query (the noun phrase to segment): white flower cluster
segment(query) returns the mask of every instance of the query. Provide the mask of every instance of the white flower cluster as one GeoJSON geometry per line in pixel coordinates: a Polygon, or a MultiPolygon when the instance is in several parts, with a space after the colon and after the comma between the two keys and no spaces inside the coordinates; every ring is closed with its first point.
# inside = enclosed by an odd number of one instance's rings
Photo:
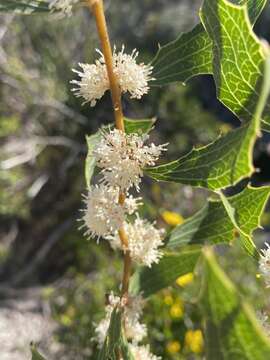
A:
{"type": "Polygon", "coordinates": [[[72,6],[79,2],[79,0],[51,0],[49,3],[49,7],[52,13],[53,12],[59,12],[59,15],[62,16],[71,16],[72,12],[72,6]]]}
{"type": "MultiPolygon", "coordinates": [[[[143,64],[144,63],[137,64],[136,60],[138,53],[135,48],[131,54],[125,54],[123,45],[121,51],[117,53],[115,47],[113,53],[113,68],[119,84],[122,93],[130,92],[131,98],[140,99],[143,95],[148,93],[149,88],[148,83],[151,80],[155,80],[151,76],[152,70],[152,66],[143,64]]],[[[97,50],[101,57],[93,64],[79,64],[82,70],[80,71],[73,69],[74,72],[78,74],[81,80],[73,80],[70,82],[78,87],[72,89],[76,96],[85,98],[85,103],[89,102],[91,106],[95,106],[97,100],[101,98],[110,87],[104,56],[99,50],[97,50]]]]}
{"type": "Polygon", "coordinates": [[[144,302],[141,296],[133,297],[129,297],[127,304],[121,303],[121,298],[111,293],[108,300],[109,304],[106,306],[105,310],[106,314],[104,319],[102,319],[95,329],[96,339],[100,347],[103,345],[109,326],[111,314],[115,306],[120,306],[124,308],[123,317],[126,337],[136,343],[140,342],[147,334],[147,330],[145,325],[140,323],[139,320],[142,314],[142,310],[144,302]]]}
{"type": "MultiPolygon", "coordinates": [[[[162,238],[164,234],[163,229],[159,230],[154,227],[154,225],[143,219],[141,219],[138,215],[133,224],[125,222],[124,227],[125,232],[128,238],[128,247],[123,249],[125,251],[129,251],[131,256],[133,260],[139,264],[145,265],[149,267],[154,263],[158,263],[159,259],[162,257],[162,253],[157,248],[164,244],[162,238]]],[[[108,237],[108,238],[113,248],[122,248],[121,241],[118,234],[114,234],[116,235],[108,237]]]]}
{"type": "Polygon", "coordinates": [[[108,240],[113,248],[122,249],[124,252],[129,251],[131,258],[137,263],[151,267],[152,264],[158,262],[162,255],[161,251],[158,248],[163,245],[163,231],[155,228],[154,224],[142,219],[136,213],[136,218],[133,224],[126,221],[126,214],[131,215],[136,212],[140,204],[141,198],[134,198],[127,193],[133,186],[139,191],[139,186],[143,172],[143,167],[154,164],[165,147],[164,145],[158,146],[151,144],[149,146],[144,144],[148,137],[147,135],[141,136],[134,134],[128,135],[119,130],[115,129],[107,132],[101,131],[101,139],[92,152],[97,164],[102,170],[102,175],[101,184],[91,187],[84,201],[86,205],[83,216],[83,227],[86,227],[85,235],[98,238],[102,237],[108,240]],[[124,247],[120,240],[118,232],[122,228],[124,229],[128,238],[128,246],[124,247]],[[122,205],[119,200],[120,193],[125,193],[125,199],[122,205]]]}
{"type": "Polygon", "coordinates": [[[269,337],[270,337],[270,328],[269,317],[265,311],[257,311],[256,314],[259,321],[264,330],[265,334],[269,337]]]}
{"type": "Polygon", "coordinates": [[[96,236],[99,240],[101,236],[105,237],[119,230],[125,220],[126,213],[131,214],[136,210],[139,204],[139,199],[135,199],[131,196],[126,197],[123,205],[119,204],[118,200],[119,198],[119,189],[111,187],[102,184],[99,186],[94,186],[89,190],[88,194],[84,199],[87,208],[84,211],[83,219],[84,225],[81,227],[86,227],[85,235],[92,237],[96,236]]]}
{"type": "Polygon", "coordinates": [[[106,337],[110,322],[111,315],[115,307],[119,306],[123,308],[123,321],[125,330],[125,334],[128,340],[131,340],[130,346],[130,350],[135,360],[158,360],[159,358],[154,355],[150,353],[148,346],[139,346],[138,343],[142,341],[147,334],[147,330],[145,325],[140,323],[140,318],[142,314],[144,302],[143,298],[140,295],[135,297],[129,297],[127,302],[123,301],[120,297],[116,296],[112,293],[111,293],[108,300],[108,304],[105,309],[105,316],[96,327],[95,330],[96,335],[95,339],[98,343],[99,347],[102,347],[106,337]]]}
{"type": "Polygon", "coordinates": [[[130,347],[131,352],[135,360],[161,360],[161,357],[158,357],[151,353],[150,354],[149,346],[140,346],[133,344],[131,344],[130,347]]]}
{"type": "Polygon", "coordinates": [[[150,137],[147,135],[140,136],[134,133],[134,134],[127,135],[122,131],[115,129],[108,132],[103,131],[101,140],[94,150],[94,155],[97,161],[97,165],[102,169],[103,177],[105,183],[111,186],[118,186],[123,191],[127,191],[134,185],[138,191],[144,167],[154,165],[158,159],[162,151],[166,151],[166,145],[161,145],[157,146],[152,143],[150,146],[145,145],[145,141],[150,137]]]}
{"type": "Polygon", "coordinates": [[[259,269],[261,273],[264,278],[265,283],[267,287],[270,287],[270,245],[267,243],[265,243],[266,247],[266,249],[262,249],[261,252],[259,263],[259,269]]]}

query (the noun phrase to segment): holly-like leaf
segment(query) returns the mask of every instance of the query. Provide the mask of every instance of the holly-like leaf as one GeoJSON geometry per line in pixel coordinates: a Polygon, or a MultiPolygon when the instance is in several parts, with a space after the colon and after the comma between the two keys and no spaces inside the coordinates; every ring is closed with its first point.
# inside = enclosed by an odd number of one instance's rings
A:
{"type": "Polygon", "coordinates": [[[49,7],[49,3],[47,1],[37,0],[1,0],[0,3],[0,12],[11,12],[19,14],[27,14],[25,15],[36,13],[41,13],[48,12],[50,11],[49,7]]]}
{"type": "MultiPolygon", "coordinates": [[[[192,31],[182,34],[175,40],[160,48],[152,62],[153,70],[153,77],[156,79],[150,84],[154,86],[161,86],[173,82],[179,81],[184,83],[193,77],[202,74],[213,74],[213,64],[212,41],[202,24],[198,24],[192,31]]],[[[235,0],[234,2],[239,5],[246,4],[248,9],[249,17],[252,24],[255,22],[265,5],[267,0],[235,0]]]]}
{"type": "Polygon", "coordinates": [[[194,268],[201,253],[201,247],[195,246],[189,246],[182,249],[180,253],[166,253],[161,259],[158,264],[154,264],[151,268],[143,267],[136,271],[132,278],[131,277],[130,291],[134,294],[142,293],[145,298],[160,290],[171,285],[178,277],[194,270],[194,268]]]}
{"type": "Polygon", "coordinates": [[[257,135],[259,135],[259,118],[254,118],[250,124],[246,124],[239,128],[230,132],[224,136],[220,137],[212,143],[199,149],[194,149],[187,155],[167,164],[145,169],[146,174],[156,180],[174,182],[191,185],[198,187],[203,187],[212,190],[216,190],[230,186],[236,183],[242,179],[251,175],[254,170],[252,162],[252,154],[253,148],[257,135]]]}
{"type": "MultiPolygon", "coordinates": [[[[91,180],[95,170],[96,162],[93,153],[95,147],[101,139],[101,135],[100,130],[94,134],[86,137],[88,151],[85,163],[85,176],[87,187],[89,188],[91,184],[91,180]]],[[[136,133],[140,135],[148,133],[153,127],[156,120],[155,118],[149,119],[140,119],[136,120],[134,119],[124,118],[124,122],[125,130],[127,134],[136,133]]],[[[111,124],[110,126],[104,127],[104,130],[111,128],[111,124]]]]}
{"type": "Polygon", "coordinates": [[[192,31],[182,34],[174,41],[160,48],[156,56],[152,62],[153,70],[153,78],[156,79],[152,81],[151,85],[156,86],[160,86],[168,84],[172,82],[180,81],[184,83],[194,76],[202,74],[212,74],[212,43],[208,35],[201,24],[198,24],[192,31]]]}
{"type": "MultiPolygon", "coordinates": [[[[264,75],[264,68],[266,52],[262,43],[256,36],[252,29],[248,14],[248,10],[246,5],[237,5],[233,4],[227,0],[204,0],[201,12],[201,19],[205,28],[211,39],[213,44],[213,73],[216,85],[218,98],[233,112],[242,120],[250,121],[255,111],[260,95],[260,90],[264,75]]],[[[267,102],[262,118],[262,129],[268,129],[270,122],[270,103],[267,102]]]]}
{"type": "Polygon", "coordinates": [[[239,236],[249,254],[257,256],[257,251],[252,240],[252,232],[260,226],[260,219],[270,194],[270,187],[262,187],[258,188],[246,187],[243,191],[236,195],[229,197],[222,196],[222,201],[209,201],[206,206],[192,217],[188,219],[182,224],[178,226],[171,232],[166,246],[171,249],[189,244],[207,244],[230,243],[239,236]]]}
{"type": "Polygon", "coordinates": [[[240,296],[236,288],[218,264],[211,249],[205,249],[203,252],[203,290],[201,296],[206,327],[205,331],[206,343],[206,358],[209,360],[263,360],[270,358],[270,342],[264,333],[257,320],[253,309],[240,296]]]}
{"type": "Polygon", "coordinates": [[[251,121],[243,125],[239,128],[218,139],[212,143],[204,147],[198,149],[194,149],[187,155],[175,161],[160,166],[149,168],[145,170],[148,175],[157,180],[176,182],[200,187],[204,187],[215,191],[235,184],[243,178],[250,176],[254,172],[252,154],[256,138],[260,135],[260,123],[261,117],[268,99],[270,88],[270,55],[268,54],[264,62],[264,74],[260,86],[260,97],[256,98],[257,103],[251,121]]]}

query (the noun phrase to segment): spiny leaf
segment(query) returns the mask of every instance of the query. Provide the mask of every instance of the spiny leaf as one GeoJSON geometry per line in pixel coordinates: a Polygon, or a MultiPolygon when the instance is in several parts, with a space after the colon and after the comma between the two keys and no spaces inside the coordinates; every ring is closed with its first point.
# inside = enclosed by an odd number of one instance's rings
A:
{"type": "MultiPolygon", "coordinates": [[[[205,28],[211,39],[213,44],[213,73],[216,85],[218,98],[233,112],[241,119],[249,121],[253,115],[260,96],[260,90],[263,79],[265,57],[266,57],[263,45],[256,36],[252,29],[248,15],[248,10],[246,5],[236,5],[226,0],[205,0],[201,10],[201,19],[205,28]]],[[[262,119],[262,127],[269,126],[270,120],[270,104],[267,103],[262,119]]]]}
{"type": "Polygon", "coordinates": [[[155,79],[151,84],[155,86],[165,85],[169,83],[178,81],[185,82],[189,80],[190,78],[200,74],[212,74],[212,44],[208,35],[201,24],[199,24],[190,32],[181,35],[174,41],[160,48],[151,65],[153,66],[153,78],[155,79]]]}
{"type": "Polygon", "coordinates": [[[13,12],[19,14],[27,14],[25,15],[41,12],[49,12],[50,10],[48,5],[50,4],[46,1],[32,0],[1,0],[0,3],[0,12],[13,12]]]}
{"type": "Polygon", "coordinates": [[[233,185],[242,179],[251,175],[254,171],[252,159],[252,153],[256,138],[260,135],[260,120],[269,95],[270,87],[270,55],[267,55],[264,64],[264,75],[261,82],[260,89],[260,95],[257,99],[256,107],[253,109],[254,113],[250,122],[243,125],[239,128],[218,139],[212,143],[199,149],[195,149],[185,156],[177,160],[157,167],[149,168],[145,170],[148,175],[157,180],[177,182],[194,186],[204,187],[213,190],[218,190],[233,185]]]}
{"type": "Polygon", "coordinates": [[[169,286],[180,276],[193,271],[201,252],[201,248],[197,247],[189,246],[190,247],[183,248],[180,253],[167,253],[163,256],[158,264],[154,264],[151,268],[144,267],[139,269],[132,277],[130,287],[130,291],[135,294],[142,293],[145,298],[163,288],[169,286]]]}
{"type": "MultiPolygon", "coordinates": [[[[213,68],[212,63],[213,59],[212,48],[212,43],[211,39],[205,30],[202,24],[198,24],[192,31],[182,34],[175,40],[160,48],[152,63],[154,80],[151,85],[156,86],[165,85],[172,82],[180,81],[184,83],[193,77],[202,74],[213,74],[213,68]]],[[[265,6],[267,0],[235,0],[235,4],[247,4],[250,20],[254,24],[257,18],[265,6]]]]}
{"type": "Polygon", "coordinates": [[[175,161],[162,165],[145,169],[146,174],[157,180],[175,182],[209,189],[216,190],[230,186],[236,183],[243,178],[250,176],[254,170],[252,162],[252,152],[255,141],[258,134],[258,119],[255,118],[250,124],[246,124],[239,128],[230,132],[224,136],[220,137],[212,143],[204,147],[198,149],[194,149],[187,155],[175,161]]]}
{"type": "MultiPolygon", "coordinates": [[[[101,135],[100,130],[94,134],[86,137],[87,144],[88,150],[86,159],[85,164],[85,176],[86,182],[88,189],[90,186],[92,177],[95,169],[96,163],[93,153],[95,147],[101,139],[101,135]]],[[[138,133],[139,135],[146,134],[152,129],[156,120],[155,118],[149,119],[140,119],[136,120],[127,118],[124,118],[124,122],[125,130],[127,134],[138,133]]],[[[111,124],[110,126],[104,127],[104,130],[111,128],[111,124]]]]}
{"type": "Polygon", "coordinates": [[[209,360],[264,360],[270,358],[270,342],[259,325],[254,312],[250,306],[239,295],[236,288],[217,263],[213,253],[210,249],[204,249],[203,254],[204,263],[203,270],[203,291],[201,295],[203,310],[205,315],[206,329],[205,333],[206,339],[206,358],[209,360]]]}
{"type": "Polygon", "coordinates": [[[260,219],[270,193],[270,187],[262,187],[258,188],[247,187],[243,191],[236,195],[227,198],[222,194],[222,201],[209,201],[206,206],[192,217],[186,220],[183,224],[176,227],[171,233],[166,246],[171,249],[188,244],[208,244],[229,243],[233,241],[236,237],[241,235],[241,241],[246,241],[245,247],[249,254],[253,255],[257,253],[251,237],[254,230],[260,226],[260,219]]]}

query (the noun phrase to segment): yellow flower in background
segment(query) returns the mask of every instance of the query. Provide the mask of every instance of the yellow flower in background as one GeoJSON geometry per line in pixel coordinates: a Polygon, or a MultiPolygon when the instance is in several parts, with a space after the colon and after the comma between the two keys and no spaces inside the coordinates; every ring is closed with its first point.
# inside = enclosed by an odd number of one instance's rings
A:
{"type": "Polygon", "coordinates": [[[184,287],[193,281],[194,277],[193,273],[191,272],[189,273],[188,273],[184,275],[177,278],[176,282],[179,286],[184,287]]]}
{"type": "Polygon", "coordinates": [[[170,314],[171,318],[176,319],[182,318],[184,313],[184,305],[182,301],[183,300],[177,299],[177,301],[171,306],[170,310],[170,314]]]}
{"type": "Polygon", "coordinates": [[[60,319],[59,319],[61,324],[67,327],[71,326],[73,321],[72,320],[68,315],[64,314],[63,313],[60,317],[60,319]]]}
{"type": "Polygon", "coordinates": [[[181,348],[181,345],[179,341],[171,341],[167,343],[166,348],[167,352],[171,354],[174,354],[179,352],[181,348]]]}
{"type": "Polygon", "coordinates": [[[172,295],[168,294],[164,296],[164,303],[167,305],[172,305],[173,303],[173,299],[172,295]]]}
{"type": "Polygon", "coordinates": [[[196,330],[188,330],[185,335],[185,346],[190,349],[193,353],[201,353],[203,349],[203,344],[204,346],[202,331],[198,329],[196,330]]]}
{"type": "Polygon", "coordinates": [[[184,222],[184,221],[183,217],[179,214],[174,212],[167,211],[163,211],[161,215],[163,219],[167,224],[172,226],[176,226],[184,222]]]}

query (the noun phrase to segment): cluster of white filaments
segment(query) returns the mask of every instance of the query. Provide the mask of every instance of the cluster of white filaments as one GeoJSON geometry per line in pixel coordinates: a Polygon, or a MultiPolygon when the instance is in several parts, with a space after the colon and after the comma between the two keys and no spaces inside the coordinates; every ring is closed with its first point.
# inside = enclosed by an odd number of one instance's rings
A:
{"type": "Polygon", "coordinates": [[[158,357],[151,353],[148,345],[146,346],[140,346],[133,344],[130,345],[130,350],[135,360],[161,360],[161,357],[158,357]]]}
{"type": "Polygon", "coordinates": [[[135,360],[158,360],[159,358],[154,355],[150,353],[148,346],[139,346],[138,343],[142,341],[147,334],[147,330],[145,325],[139,322],[143,311],[144,301],[141,295],[135,296],[129,296],[128,302],[115,295],[111,293],[108,299],[108,304],[105,309],[105,316],[95,328],[95,339],[101,349],[104,342],[109,328],[111,315],[115,307],[122,307],[123,311],[123,321],[125,330],[125,334],[127,339],[132,341],[130,344],[130,350],[135,360]]]}
{"type": "Polygon", "coordinates": [[[93,151],[97,166],[102,169],[100,184],[90,188],[87,195],[84,199],[86,207],[83,211],[83,223],[82,227],[86,228],[85,234],[91,237],[104,238],[108,240],[113,248],[123,250],[124,252],[129,251],[132,260],[140,264],[150,267],[153,263],[157,263],[163,254],[159,249],[163,244],[163,231],[155,228],[154,224],[140,218],[137,212],[139,205],[141,205],[141,198],[135,198],[127,193],[133,186],[139,191],[139,186],[143,172],[143,168],[148,165],[153,165],[156,161],[161,152],[166,149],[164,145],[158,146],[152,144],[148,145],[143,144],[148,137],[135,134],[128,135],[121,131],[115,129],[101,132],[101,139],[95,147],[93,151]],[[129,240],[127,245],[123,245],[119,237],[119,230],[123,228],[129,240]],[[136,218],[134,223],[126,222],[126,216],[136,213],[136,218]],[[119,200],[120,193],[125,194],[125,200],[120,204],[119,200]]]}
{"type": "Polygon", "coordinates": [[[264,311],[258,311],[256,312],[257,318],[263,329],[265,334],[269,337],[270,337],[270,327],[269,318],[268,314],[264,311]]]}
{"type": "Polygon", "coordinates": [[[119,198],[119,189],[111,187],[102,184],[98,186],[92,186],[89,190],[87,196],[84,197],[84,201],[86,205],[86,209],[84,210],[83,221],[84,223],[82,227],[86,227],[85,235],[98,238],[107,236],[119,230],[125,220],[126,213],[131,214],[135,212],[139,205],[139,199],[135,199],[131,196],[127,196],[123,204],[119,204],[118,200],[119,198]]]}
{"type": "Polygon", "coordinates": [[[59,13],[60,16],[71,16],[72,12],[73,5],[75,5],[80,0],[51,0],[49,3],[49,7],[52,13],[53,12],[59,13]]]}
{"type": "Polygon", "coordinates": [[[123,318],[125,329],[125,334],[127,339],[131,339],[134,343],[140,342],[147,334],[147,330],[145,325],[140,323],[139,320],[142,314],[142,310],[144,303],[142,296],[129,297],[127,304],[122,301],[120,297],[116,296],[111,292],[108,299],[108,304],[105,309],[105,316],[95,328],[96,339],[100,347],[103,345],[109,326],[111,316],[113,309],[117,306],[123,307],[123,318]]]}
{"type": "MultiPolygon", "coordinates": [[[[137,64],[136,60],[138,53],[135,48],[131,54],[125,54],[123,45],[121,51],[117,53],[115,47],[113,54],[113,69],[122,93],[129,92],[132,98],[140,99],[143,95],[148,93],[149,89],[148,83],[150,80],[154,80],[151,76],[152,70],[152,66],[143,64],[144,63],[137,64]]],[[[85,103],[89,102],[91,106],[95,106],[97,100],[101,98],[110,87],[105,61],[103,54],[98,50],[97,50],[101,57],[93,64],[79,64],[81,71],[73,69],[74,72],[78,74],[81,80],[72,80],[71,83],[77,86],[72,89],[76,96],[85,98],[84,104],[85,103]]]]}
{"type": "Polygon", "coordinates": [[[265,243],[266,247],[266,249],[262,249],[261,251],[259,263],[259,269],[264,279],[265,283],[267,287],[270,287],[270,247],[268,243],[265,243]]]}
{"type": "Polygon", "coordinates": [[[97,165],[102,168],[103,178],[105,183],[111,186],[118,186],[123,191],[129,190],[134,185],[138,191],[144,167],[154,165],[158,159],[162,151],[166,151],[166,145],[161,145],[157,146],[152,143],[149,145],[145,145],[146,140],[148,140],[148,135],[139,136],[136,133],[127,135],[122,131],[115,129],[108,132],[103,132],[101,140],[94,150],[94,155],[97,161],[97,165]]]}
{"type": "Polygon", "coordinates": [[[113,248],[122,248],[124,252],[128,250],[133,260],[139,264],[145,265],[149,267],[154,263],[158,263],[159,260],[162,256],[162,252],[158,248],[163,245],[163,237],[164,233],[163,229],[157,229],[154,225],[147,221],[140,218],[137,214],[137,217],[133,223],[124,222],[124,228],[125,232],[128,238],[128,247],[122,247],[121,241],[117,233],[113,236],[109,236],[108,238],[113,248]]]}

